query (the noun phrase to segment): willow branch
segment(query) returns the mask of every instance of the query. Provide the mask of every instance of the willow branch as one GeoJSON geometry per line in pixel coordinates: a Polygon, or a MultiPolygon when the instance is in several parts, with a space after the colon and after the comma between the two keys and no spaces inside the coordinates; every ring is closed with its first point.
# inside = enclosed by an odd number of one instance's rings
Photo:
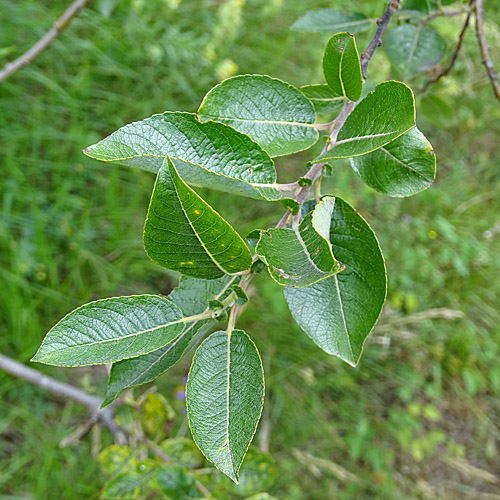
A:
{"type": "Polygon", "coordinates": [[[0,83],[19,70],[30,63],[51,45],[52,43],[69,24],[81,9],[85,7],[89,0],[75,0],[59,18],[54,23],[51,29],[27,51],[14,61],[6,64],[0,72],[0,83]]]}
{"type": "Polygon", "coordinates": [[[0,355],[0,369],[5,371],[17,377],[32,383],[58,396],[71,399],[85,405],[91,413],[91,419],[88,427],[89,431],[94,424],[100,422],[108,428],[113,433],[118,444],[125,444],[127,440],[125,433],[121,430],[114,418],[114,408],[112,405],[102,409],[100,407],[102,403],[101,399],[67,383],[60,382],[40,372],[1,354],[0,355]]]}
{"type": "Polygon", "coordinates": [[[366,80],[368,66],[375,51],[378,47],[382,45],[382,40],[389,22],[399,7],[400,0],[391,0],[389,3],[384,13],[381,18],[377,20],[378,28],[373,38],[366,49],[361,55],[361,66],[363,79],[366,80]]]}
{"type": "Polygon", "coordinates": [[[462,47],[465,34],[469,26],[470,19],[472,14],[472,7],[475,1],[476,0],[470,0],[469,4],[471,8],[468,10],[466,18],[458,39],[458,42],[451,59],[449,64],[444,68],[442,68],[438,74],[431,79],[426,82],[422,89],[423,90],[427,89],[430,85],[435,83],[443,77],[448,75],[453,68],[457,60],[462,47]]]}
{"type": "MultiPolygon", "coordinates": [[[[391,0],[381,18],[377,20],[378,28],[373,38],[364,52],[360,56],[363,79],[365,81],[368,67],[375,51],[382,43],[383,37],[389,22],[399,7],[400,0],[391,0]]],[[[355,103],[351,101],[347,101],[344,105],[333,125],[330,135],[330,139],[323,149],[321,155],[326,152],[334,146],[341,128],[355,107],[355,103]]],[[[304,177],[311,179],[313,185],[323,171],[324,162],[317,163],[312,166],[304,177]]],[[[312,185],[305,185],[297,193],[295,197],[296,201],[302,206],[308,195],[312,185]]],[[[279,222],[277,227],[282,227],[285,221],[288,220],[288,211],[283,218],[279,222]]],[[[297,225],[300,218],[300,209],[299,213],[293,217],[292,224],[297,225]]]]}
{"type": "Polygon", "coordinates": [[[500,86],[499,77],[497,72],[491,59],[489,46],[484,33],[484,13],[483,0],[475,0],[476,24],[476,34],[480,49],[482,62],[485,67],[493,88],[494,93],[498,100],[500,100],[500,86]]]}

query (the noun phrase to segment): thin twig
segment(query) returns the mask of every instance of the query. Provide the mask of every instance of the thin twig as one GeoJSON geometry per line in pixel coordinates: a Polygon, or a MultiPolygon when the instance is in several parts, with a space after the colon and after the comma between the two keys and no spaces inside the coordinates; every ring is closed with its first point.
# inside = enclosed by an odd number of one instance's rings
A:
{"type": "Polygon", "coordinates": [[[431,21],[436,18],[441,17],[453,17],[458,16],[466,12],[468,10],[464,8],[457,10],[438,10],[432,14],[422,19],[421,23],[426,23],[431,21]]]}
{"type": "Polygon", "coordinates": [[[127,439],[125,434],[115,421],[113,404],[101,410],[102,400],[95,396],[91,395],[80,389],[71,385],[58,381],[4,355],[0,354],[0,369],[34,384],[59,396],[72,399],[86,406],[92,412],[91,421],[91,425],[85,427],[89,430],[96,422],[101,422],[114,434],[117,444],[127,444],[127,439]]]}
{"type": "Polygon", "coordinates": [[[500,86],[499,77],[497,72],[491,59],[489,46],[484,33],[484,13],[483,0],[475,0],[476,24],[476,34],[481,52],[482,62],[485,67],[493,88],[496,97],[500,101],[500,86]]]}
{"type": "Polygon", "coordinates": [[[389,22],[392,17],[399,8],[400,0],[391,0],[389,3],[383,15],[377,22],[378,28],[373,38],[366,49],[361,55],[361,66],[363,79],[366,80],[368,66],[373,55],[377,47],[381,46],[382,44],[383,37],[389,22]]]}
{"type": "MultiPolygon", "coordinates": [[[[361,65],[363,78],[365,81],[368,66],[376,49],[382,44],[382,40],[388,24],[390,20],[399,7],[400,0],[391,0],[382,16],[377,22],[378,28],[373,38],[366,49],[361,55],[361,65]]],[[[347,101],[344,105],[335,121],[334,121],[329,140],[325,145],[321,154],[322,155],[335,145],[340,130],[355,106],[355,102],[347,101]]],[[[296,194],[295,198],[299,203],[301,208],[309,193],[312,185],[322,173],[325,162],[313,164],[304,177],[311,179],[312,184],[303,186],[296,194]]],[[[292,226],[297,227],[300,219],[300,209],[298,214],[292,217],[292,226]]],[[[276,227],[283,227],[284,222],[288,220],[288,211],[276,227]]]]}
{"type": "Polygon", "coordinates": [[[57,19],[50,30],[27,51],[18,58],[11,62],[6,64],[0,72],[0,83],[22,68],[30,63],[51,45],[52,43],[69,24],[81,9],[85,7],[89,0],[75,0],[68,8],[61,17],[57,19]]]}
{"type": "Polygon", "coordinates": [[[431,79],[426,82],[422,89],[424,91],[432,84],[436,83],[438,81],[443,77],[448,75],[453,68],[457,60],[463,44],[464,37],[469,25],[470,18],[472,14],[472,7],[476,0],[470,0],[469,4],[471,8],[468,10],[466,18],[464,24],[460,33],[457,45],[453,54],[450,62],[445,68],[441,69],[439,73],[431,79]]]}

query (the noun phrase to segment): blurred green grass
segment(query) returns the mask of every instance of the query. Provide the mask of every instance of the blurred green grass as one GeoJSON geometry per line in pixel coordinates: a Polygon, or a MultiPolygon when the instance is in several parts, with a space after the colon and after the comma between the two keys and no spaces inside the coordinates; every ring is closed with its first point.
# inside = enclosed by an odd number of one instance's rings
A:
{"type": "MultiPolygon", "coordinates": [[[[263,276],[256,280],[251,302],[240,323],[254,337],[267,365],[267,398],[264,422],[271,438],[258,434],[257,440],[268,444],[278,466],[278,480],[271,493],[285,499],[420,498],[500,498],[498,449],[500,445],[500,311],[500,176],[498,165],[500,114],[469,32],[464,53],[453,76],[433,90],[441,101],[419,95],[418,124],[434,145],[438,160],[438,176],[433,188],[410,199],[390,199],[365,188],[346,163],[340,163],[325,188],[355,204],[376,231],[385,255],[389,274],[388,302],[380,324],[373,333],[357,370],[321,352],[293,323],[279,287],[263,276]],[[461,310],[466,316],[460,320],[428,319],[404,323],[413,314],[435,308],[461,310]],[[497,483],[484,474],[480,470],[496,475],[497,483]]],[[[48,329],[67,312],[90,299],[128,293],[169,292],[176,278],[148,261],[142,248],[141,233],[153,180],[151,175],[91,161],[80,150],[124,124],[166,110],[194,111],[208,89],[231,73],[266,73],[298,85],[321,82],[321,54],[328,35],[290,32],[288,26],[307,9],[341,5],[341,1],[296,2],[253,0],[114,1],[100,0],[81,13],[46,53],[0,86],[1,215],[0,228],[0,352],[27,363],[48,329]]],[[[83,409],[70,402],[63,404],[39,389],[0,373],[0,498],[95,498],[104,480],[90,453],[89,437],[78,448],[60,449],[59,444],[85,417],[83,409]]],[[[68,2],[0,1],[0,65],[32,46],[64,9],[68,2]]],[[[243,233],[274,222],[281,212],[278,206],[206,192],[207,199],[243,233]]],[[[280,180],[290,181],[304,170],[308,154],[277,160],[280,180]]],[[[378,51],[369,71],[373,82],[393,76],[382,49],[378,51]]],[[[186,361],[158,382],[163,394],[169,399],[188,365],[186,361]]],[[[495,55],[500,50],[499,14],[493,7],[487,33],[495,55]]],[[[40,368],[54,376],[82,384],[81,371],[40,368]]],[[[452,42],[460,23],[454,19],[436,23],[442,34],[452,42]]],[[[102,394],[105,377],[84,372],[86,387],[102,394]]],[[[371,17],[380,13],[384,2],[358,2],[355,7],[371,17]]],[[[368,34],[360,36],[359,47],[365,46],[368,34]]]]}

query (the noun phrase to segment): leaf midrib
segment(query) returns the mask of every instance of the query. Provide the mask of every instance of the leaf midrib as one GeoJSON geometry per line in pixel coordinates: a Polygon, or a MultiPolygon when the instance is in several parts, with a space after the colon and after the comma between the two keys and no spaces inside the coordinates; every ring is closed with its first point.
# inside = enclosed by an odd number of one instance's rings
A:
{"type": "Polygon", "coordinates": [[[218,116],[201,113],[199,116],[208,118],[216,121],[221,120],[229,120],[243,122],[256,123],[277,125],[286,126],[296,126],[316,129],[316,125],[313,123],[295,122],[291,121],[273,120],[256,119],[242,118],[218,116]]]}

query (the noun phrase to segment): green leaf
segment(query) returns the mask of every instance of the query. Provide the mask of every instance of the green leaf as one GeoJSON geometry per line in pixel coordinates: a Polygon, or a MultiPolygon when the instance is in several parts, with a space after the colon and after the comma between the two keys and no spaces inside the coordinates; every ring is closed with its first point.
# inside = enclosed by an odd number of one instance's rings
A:
{"type": "Polygon", "coordinates": [[[196,486],[196,481],[193,475],[183,468],[179,466],[170,464],[168,465],[165,464],[159,468],[158,468],[156,477],[160,492],[172,499],[181,499],[185,500],[203,498],[196,486]]]}
{"type": "Polygon", "coordinates": [[[372,26],[374,19],[368,19],[363,14],[357,13],[347,14],[341,11],[334,9],[320,9],[307,12],[292,25],[290,29],[301,31],[313,31],[337,33],[338,32],[345,31],[355,34],[367,30],[372,26]]]}
{"type": "Polygon", "coordinates": [[[194,114],[178,112],[165,112],[140,121],[126,125],[98,143],[85,149],[84,153],[93,158],[104,161],[115,162],[157,173],[168,155],[172,158],[183,179],[189,184],[200,186],[259,199],[278,200],[282,194],[272,186],[276,180],[276,172],[271,158],[261,147],[247,136],[223,124],[214,122],[200,123],[194,114]]]}
{"type": "Polygon", "coordinates": [[[149,257],[155,262],[168,269],[174,270],[195,278],[214,279],[227,274],[237,273],[250,268],[252,261],[250,253],[244,242],[234,229],[180,178],[171,160],[168,157],[159,172],[153,192],[144,229],[144,246],[149,257]]]}
{"type": "Polygon", "coordinates": [[[180,335],[184,329],[181,310],[169,300],[153,295],[137,295],[132,296],[103,299],[82,306],[67,315],[48,332],[32,361],[59,366],[83,366],[110,363],[148,353],[162,347],[180,335]]]}
{"type": "Polygon", "coordinates": [[[401,71],[407,77],[412,78],[418,74],[429,70],[438,64],[444,57],[446,53],[446,42],[436,31],[427,26],[417,26],[409,24],[403,24],[392,30],[386,37],[384,45],[387,54],[391,62],[397,70],[401,71]]]}
{"type": "Polygon", "coordinates": [[[422,133],[415,127],[398,138],[378,150],[362,156],[351,158],[351,166],[366,184],[376,190],[387,195],[401,197],[410,196],[428,188],[434,182],[436,167],[436,158],[432,146],[422,133]]]}
{"type": "Polygon", "coordinates": [[[298,89],[283,81],[263,75],[243,75],[227,79],[209,91],[205,97],[198,111],[201,120],[215,120],[231,126],[250,137],[272,156],[281,156],[307,149],[317,142],[319,135],[315,127],[316,114],[313,105],[298,89]]]}
{"type": "MultiPolygon", "coordinates": [[[[113,364],[111,370],[106,394],[102,407],[106,406],[113,402],[124,389],[151,382],[171,368],[179,361],[198,332],[208,330],[214,323],[210,320],[203,320],[187,324],[183,332],[175,339],[160,349],[136,358],[123,360],[113,364]]],[[[228,276],[215,280],[204,280],[182,277],[178,287],[169,295],[169,300],[177,306],[185,317],[194,316],[208,311],[208,304],[209,300],[220,298],[228,289],[235,279],[228,276]]]]}
{"type": "Polygon", "coordinates": [[[324,197],[316,206],[314,210],[307,214],[297,229],[281,228],[270,229],[261,233],[261,237],[256,248],[256,253],[266,261],[271,277],[281,285],[299,287],[307,287],[314,283],[332,276],[343,269],[334,257],[329,240],[331,215],[335,205],[335,200],[330,197],[324,197]]]}
{"type": "Polygon", "coordinates": [[[415,125],[415,106],[413,94],[410,88],[403,83],[394,81],[389,81],[377,85],[374,91],[370,92],[354,109],[348,117],[340,131],[333,147],[328,151],[314,160],[316,162],[325,161],[362,155],[375,150],[394,140],[415,125]]]}
{"type": "Polygon", "coordinates": [[[430,10],[429,5],[427,0],[403,0],[401,4],[401,8],[396,12],[396,15],[400,15],[405,16],[414,14],[422,16],[423,15],[430,15],[430,10]]]}
{"type": "Polygon", "coordinates": [[[223,331],[215,332],[202,343],[195,354],[190,371],[186,389],[186,395],[189,423],[195,442],[207,459],[238,484],[238,471],[254,435],[261,414],[264,398],[264,375],[261,360],[255,345],[245,332],[236,329],[229,336],[223,331]]]}
{"type": "Polygon", "coordinates": [[[299,325],[318,346],[328,353],[339,357],[353,366],[357,364],[361,355],[364,342],[379,316],[386,296],[386,275],[384,262],[381,251],[374,233],[364,220],[353,208],[337,196],[331,220],[330,239],[335,257],[346,267],[341,273],[306,288],[286,288],[284,292],[292,314],[299,325]]]}
{"type": "Polygon", "coordinates": [[[327,114],[337,112],[341,109],[346,100],[342,97],[339,97],[334,94],[328,85],[324,84],[315,84],[301,87],[299,90],[310,100],[318,114],[327,114]]]}
{"type": "Polygon", "coordinates": [[[184,437],[177,437],[175,438],[170,438],[165,440],[160,443],[161,448],[176,464],[189,469],[194,469],[201,468],[205,461],[199,450],[191,438],[184,437]]]}
{"type": "Polygon", "coordinates": [[[243,496],[252,495],[270,489],[273,485],[276,479],[277,473],[274,461],[270,455],[252,446],[247,452],[239,473],[239,482],[238,486],[222,476],[221,483],[231,492],[239,496],[243,496]]]}
{"type": "Polygon", "coordinates": [[[285,209],[289,210],[293,214],[291,215],[295,215],[299,212],[300,208],[300,203],[295,200],[296,199],[290,198],[283,198],[280,200],[285,209]]]}
{"type": "Polygon", "coordinates": [[[107,483],[100,498],[107,500],[115,499],[119,500],[140,499],[154,487],[154,481],[156,474],[156,470],[153,468],[148,468],[148,470],[137,472],[126,472],[115,477],[107,483]]]}
{"type": "Polygon", "coordinates": [[[342,97],[353,101],[357,101],[361,98],[363,87],[363,81],[359,55],[354,37],[348,33],[337,33],[328,41],[323,58],[323,72],[328,85],[335,96],[342,97]]]}

